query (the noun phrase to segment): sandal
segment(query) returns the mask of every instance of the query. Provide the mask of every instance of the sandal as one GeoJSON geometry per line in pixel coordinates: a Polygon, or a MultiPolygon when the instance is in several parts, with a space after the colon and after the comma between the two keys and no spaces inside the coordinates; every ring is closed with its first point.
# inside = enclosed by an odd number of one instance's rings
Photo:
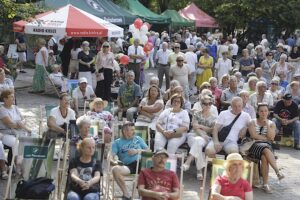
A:
{"type": "Polygon", "coordinates": [[[273,191],[268,184],[267,185],[263,185],[263,187],[261,189],[265,192],[269,194],[273,193],[273,191]]]}
{"type": "Polygon", "coordinates": [[[275,174],[277,175],[279,181],[283,179],[284,178],[286,177],[280,172],[279,172],[275,174]]]}

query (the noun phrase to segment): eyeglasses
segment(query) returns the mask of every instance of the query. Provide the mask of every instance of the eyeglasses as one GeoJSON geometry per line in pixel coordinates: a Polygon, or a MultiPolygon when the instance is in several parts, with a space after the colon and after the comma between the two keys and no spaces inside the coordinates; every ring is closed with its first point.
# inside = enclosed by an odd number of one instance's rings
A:
{"type": "Polygon", "coordinates": [[[177,60],[177,62],[183,62],[185,60],[177,60]]]}
{"type": "Polygon", "coordinates": [[[207,106],[211,106],[212,104],[212,102],[207,103],[203,102],[202,105],[207,106]]]}
{"type": "Polygon", "coordinates": [[[273,85],[278,85],[278,83],[273,83],[275,82],[271,83],[273,85]]]}
{"type": "Polygon", "coordinates": [[[179,47],[173,47],[176,48],[181,48],[179,47]]]}
{"type": "Polygon", "coordinates": [[[103,46],[103,48],[109,48],[109,46],[103,46]]]}

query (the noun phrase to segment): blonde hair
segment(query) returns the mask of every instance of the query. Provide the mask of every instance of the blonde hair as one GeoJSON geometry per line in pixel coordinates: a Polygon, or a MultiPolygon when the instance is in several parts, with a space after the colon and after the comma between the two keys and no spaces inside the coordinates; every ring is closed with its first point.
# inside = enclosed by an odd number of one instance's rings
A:
{"type": "Polygon", "coordinates": [[[95,146],[95,140],[92,138],[84,138],[82,141],[78,142],[77,147],[77,149],[80,154],[81,155],[82,155],[84,146],[88,144],[93,143],[95,146]]]}
{"type": "Polygon", "coordinates": [[[36,45],[39,47],[45,46],[46,44],[46,40],[42,38],[38,38],[36,41],[36,45]]]}

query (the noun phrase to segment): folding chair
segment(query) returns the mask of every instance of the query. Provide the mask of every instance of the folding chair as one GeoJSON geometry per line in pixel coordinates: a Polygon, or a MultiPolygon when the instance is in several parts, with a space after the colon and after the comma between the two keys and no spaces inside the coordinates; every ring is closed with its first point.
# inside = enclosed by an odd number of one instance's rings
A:
{"type": "MultiPolygon", "coordinates": [[[[210,160],[212,162],[212,166],[210,180],[209,182],[210,184],[209,188],[210,187],[213,185],[215,180],[217,176],[222,175],[225,171],[224,164],[225,160],[207,158],[207,164],[210,160]]],[[[252,187],[253,173],[253,162],[249,162],[245,160],[244,159],[245,163],[244,172],[242,176],[246,181],[247,179],[249,183],[252,187]]],[[[200,199],[203,200],[205,199],[206,182],[207,174],[207,165],[205,166],[204,177],[202,184],[202,187],[200,187],[200,199]]],[[[207,199],[210,199],[211,192],[209,189],[209,194],[207,199]]]]}
{"type": "MultiPolygon", "coordinates": [[[[40,177],[46,177],[55,180],[56,177],[52,173],[55,166],[53,163],[53,159],[55,144],[55,139],[47,140],[41,138],[21,137],[17,138],[15,148],[18,148],[19,155],[23,155],[23,163],[22,163],[24,171],[23,172],[23,177],[25,180],[34,179],[40,177]]],[[[13,155],[12,167],[10,168],[8,181],[5,194],[5,199],[15,199],[15,191],[17,184],[20,179],[16,178],[12,179],[12,174],[13,166],[15,166],[14,162],[16,155],[13,155]]],[[[53,195],[53,191],[50,197],[50,200],[53,195]]],[[[57,189],[57,184],[55,181],[55,186],[57,189]]]]}
{"type": "MultiPolygon", "coordinates": [[[[165,165],[165,168],[174,172],[177,173],[177,167],[178,159],[180,159],[180,181],[180,199],[182,199],[184,190],[183,179],[183,170],[182,166],[184,162],[184,154],[182,153],[180,154],[169,154],[169,159],[168,157],[167,161],[165,165]]],[[[153,153],[151,152],[142,152],[141,155],[141,169],[147,168],[151,168],[153,166],[153,162],[152,159],[153,153]]],[[[134,189],[133,194],[135,194],[135,190],[137,187],[137,185],[135,185],[134,189]]],[[[137,183],[137,180],[134,182],[137,183]]],[[[138,175],[137,173],[136,175],[138,175]]]]}

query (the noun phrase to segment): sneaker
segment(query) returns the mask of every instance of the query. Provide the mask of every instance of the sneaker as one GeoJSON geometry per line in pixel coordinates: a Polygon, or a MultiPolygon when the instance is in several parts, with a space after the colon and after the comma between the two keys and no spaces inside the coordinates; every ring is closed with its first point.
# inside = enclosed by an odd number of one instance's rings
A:
{"type": "Polygon", "coordinates": [[[2,171],[1,178],[3,180],[7,180],[8,179],[8,175],[6,171],[2,171]]]}
{"type": "Polygon", "coordinates": [[[275,175],[277,175],[279,181],[283,179],[284,178],[286,177],[280,172],[279,172],[275,175]]]}
{"type": "Polygon", "coordinates": [[[263,185],[262,190],[267,193],[269,194],[273,193],[273,191],[270,187],[269,185],[263,185]]]}

